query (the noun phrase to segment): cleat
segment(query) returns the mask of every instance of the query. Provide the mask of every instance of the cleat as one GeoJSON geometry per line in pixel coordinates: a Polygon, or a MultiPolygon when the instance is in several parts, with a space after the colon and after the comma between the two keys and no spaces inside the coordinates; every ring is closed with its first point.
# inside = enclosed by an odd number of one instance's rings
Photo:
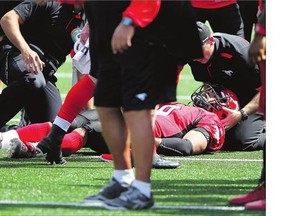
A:
{"type": "Polygon", "coordinates": [[[65,131],[56,125],[53,125],[48,135],[45,137],[38,143],[37,148],[44,154],[46,154],[46,158],[47,162],[53,165],[54,164],[60,164],[62,165],[67,163],[67,161],[63,158],[61,149],[61,145],[63,138],[65,134],[65,131]]]}
{"type": "Polygon", "coordinates": [[[242,195],[235,197],[229,200],[230,204],[231,205],[246,205],[244,204],[260,200],[265,200],[266,198],[266,189],[264,185],[258,187],[253,191],[244,195],[242,195]]]}
{"type": "Polygon", "coordinates": [[[49,136],[46,136],[37,146],[37,150],[38,154],[46,154],[46,156],[45,158],[48,163],[52,165],[57,164],[63,165],[67,163],[67,161],[63,158],[61,148],[61,144],[59,145],[53,144],[49,136]]]}
{"type": "Polygon", "coordinates": [[[100,160],[102,160],[104,162],[112,162],[113,160],[113,158],[112,154],[101,154],[100,156],[100,160]]]}
{"type": "Polygon", "coordinates": [[[29,158],[36,157],[36,149],[33,145],[29,145],[29,147],[19,139],[17,138],[13,138],[12,140],[11,138],[10,145],[9,153],[8,157],[11,158],[29,158]]]}
{"type": "Polygon", "coordinates": [[[245,204],[245,209],[248,210],[265,210],[266,208],[266,199],[262,199],[264,200],[259,200],[251,202],[245,204]]]}
{"type": "Polygon", "coordinates": [[[131,185],[122,185],[114,178],[112,178],[108,184],[102,188],[102,189],[98,194],[94,195],[84,198],[84,203],[96,203],[108,200],[117,198],[122,192],[127,191],[130,186],[131,185]]]}
{"type": "Polygon", "coordinates": [[[145,195],[141,193],[138,189],[134,187],[130,187],[127,191],[123,192],[118,198],[107,200],[104,203],[104,208],[111,210],[134,210],[139,209],[137,210],[144,209],[149,209],[153,207],[154,205],[154,201],[153,196],[151,193],[151,198],[146,197],[145,195]]]}
{"type": "Polygon", "coordinates": [[[154,152],[153,157],[152,167],[158,169],[174,169],[179,167],[180,165],[181,164],[177,161],[173,161],[162,158],[157,154],[155,154],[154,152]]]}
{"type": "Polygon", "coordinates": [[[46,161],[52,165],[58,164],[63,165],[67,163],[67,161],[63,158],[61,150],[61,145],[59,148],[60,150],[59,150],[56,148],[51,151],[52,152],[47,152],[46,158],[44,159],[48,160],[46,161]]]}

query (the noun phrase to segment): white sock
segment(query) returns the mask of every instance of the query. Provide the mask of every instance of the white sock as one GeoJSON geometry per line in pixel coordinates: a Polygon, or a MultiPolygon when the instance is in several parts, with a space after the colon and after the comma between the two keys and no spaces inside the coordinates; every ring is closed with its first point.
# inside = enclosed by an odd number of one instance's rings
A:
{"type": "Polygon", "coordinates": [[[135,180],[132,185],[132,186],[136,188],[143,194],[147,197],[150,198],[151,196],[151,183],[141,181],[137,180],[135,180]]]}
{"type": "MultiPolygon", "coordinates": [[[[11,139],[15,138],[19,138],[19,136],[17,132],[15,131],[17,130],[9,130],[9,131],[1,133],[0,134],[0,141],[2,145],[2,149],[10,149],[10,143],[11,139]],[[2,142],[1,140],[2,138],[2,142]]],[[[0,146],[1,148],[1,144],[0,146]]]]}
{"type": "Polygon", "coordinates": [[[131,185],[135,178],[133,169],[126,169],[124,170],[114,170],[113,173],[113,177],[121,184],[126,184],[131,185]]]}
{"type": "Polygon", "coordinates": [[[64,119],[58,116],[57,115],[53,123],[54,124],[56,125],[66,132],[67,132],[71,124],[71,123],[64,119]]]}

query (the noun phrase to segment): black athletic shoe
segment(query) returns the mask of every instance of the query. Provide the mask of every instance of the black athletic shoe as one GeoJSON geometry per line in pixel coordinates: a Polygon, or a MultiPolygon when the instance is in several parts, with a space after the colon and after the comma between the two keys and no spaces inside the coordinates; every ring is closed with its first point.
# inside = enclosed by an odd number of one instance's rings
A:
{"type": "Polygon", "coordinates": [[[66,133],[64,130],[57,126],[54,123],[49,133],[45,138],[41,140],[37,146],[38,149],[44,154],[46,154],[46,160],[51,164],[64,164],[68,162],[62,157],[61,145],[63,138],[66,133]]]}
{"type": "Polygon", "coordinates": [[[149,209],[153,207],[154,205],[154,201],[152,193],[150,198],[147,197],[143,194],[136,188],[135,187],[131,187],[125,192],[121,193],[121,195],[117,198],[111,200],[107,200],[104,202],[104,206],[106,209],[113,210],[136,210],[149,209]]]}
{"type": "Polygon", "coordinates": [[[122,185],[114,178],[112,178],[108,184],[104,186],[100,192],[98,194],[94,195],[84,198],[84,203],[95,203],[117,198],[122,192],[127,191],[130,186],[131,185],[122,185]]]}
{"type": "Polygon", "coordinates": [[[181,164],[177,161],[173,161],[162,158],[157,154],[153,154],[153,158],[152,167],[158,169],[174,169],[179,167],[180,165],[181,164]]]}
{"type": "Polygon", "coordinates": [[[53,144],[53,143],[49,137],[50,136],[48,136],[41,140],[41,142],[37,145],[36,154],[38,155],[42,154],[46,154],[46,159],[51,165],[55,164],[59,164],[62,165],[67,163],[67,161],[63,158],[61,149],[61,145],[55,144],[53,144]]]}

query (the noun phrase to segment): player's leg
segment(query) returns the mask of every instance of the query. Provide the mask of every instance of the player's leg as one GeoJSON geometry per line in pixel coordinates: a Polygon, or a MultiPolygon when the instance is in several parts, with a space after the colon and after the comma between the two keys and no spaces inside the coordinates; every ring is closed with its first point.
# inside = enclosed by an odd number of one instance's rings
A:
{"type": "Polygon", "coordinates": [[[74,119],[80,112],[87,103],[93,96],[95,85],[95,79],[91,78],[91,76],[87,75],[79,81],[79,82],[72,87],[67,96],[54,122],[51,130],[47,137],[42,140],[37,147],[42,152],[47,154],[48,158],[50,154],[52,156],[48,160],[53,163],[54,160],[60,161],[57,158],[60,152],[56,153],[60,148],[61,143],[64,136],[71,124],[74,119]],[[56,152],[55,157],[53,155],[54,149],[56,152]]]}
{"type": "Polygon", "coordinates": [[[65,157],[69,156],[74,153],[75,153],[81,149],[84,146],[87,139],[87,131],[83,128],[77,128],[70,133],[66,134],[63,139],[61,146],[62,153],[65,157]]]}

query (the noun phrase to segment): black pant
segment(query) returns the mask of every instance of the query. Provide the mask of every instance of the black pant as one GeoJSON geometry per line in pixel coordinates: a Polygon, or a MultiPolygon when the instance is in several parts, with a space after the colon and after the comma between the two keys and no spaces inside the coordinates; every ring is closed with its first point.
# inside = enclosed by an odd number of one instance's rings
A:
{"type": "Polygon", "coordinates": [[[220,8],[214,9],[210,9],[194,8],[196,20],[204,23],[208,20],[213,32],[218,32],[231,34],[243,37],[244,39],[244,27],[238,4],[233,4],[220,8]]]}
{"type": "Polygon", "coordinates": [[[257,21],[258,4],[259,4],[258,0],[251,1],[247,1],[239,0],[237,2],[240,8],[240,11],[244,25],[244,29],[245,39],[250,42],[251,38],[252,30],[253,30],[253,26],[257,21]]]}
{"type": "Polygon", "coordinates": [[[14,47],[7,49],[7,45],[4,49],[0,47],[1,56],[0,57],[0,78],[7,86],[0,95],[0,128],[4,126],[9,121],[24,107],[27,115],[32,123],[51,121],[53,121],[57,114],[62,104],[60,93],[56,86],[54,85],[53,78],[49,79],[49,76],[44,76],[43,73],[49,74],[52,70],[50,64],[46,64],[44,71],[36,75],[29,73],[24,69],[24,64],[20,52],[14,47]]]}
{"type": "Polygon", "coordinates": [[[245,121],[235,126],[226,133],[226,136],[224,145],[221,150],[238,151],[245,151],[262,150],[266,141],[266,125],[265,121],[262,120],[263,115],[259,113],[255,113],[255,114],[250,115],[248,119],[245,121]]]}

